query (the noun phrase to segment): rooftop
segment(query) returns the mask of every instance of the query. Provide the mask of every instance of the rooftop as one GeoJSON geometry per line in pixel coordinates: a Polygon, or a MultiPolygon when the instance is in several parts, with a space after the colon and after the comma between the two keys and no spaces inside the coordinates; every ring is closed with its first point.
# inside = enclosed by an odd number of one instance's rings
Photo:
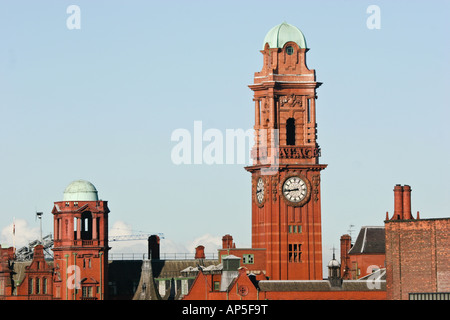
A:
{"type": "Polygon", "coordinates": [[[378,226],[365,226],[361,228],[355,243],[348,253],[351,254],[385,253],[385,231],[384,227],[378,226]]]}
{"type": "Polygon", "coordinates": [[[272,28],[267,34],[264,39],[263,46],[263,51],[267,42],[270,48],[282,48],[288,42],[295,42],[300,48],[305,49],[307,48],[306,41],[304,36],[302,32],[296,27],[290,24],[284,22],[272,28]]]}
{"type": "Polygon", "coordinates": [[[84,180],[77,180],[70,183],[65,189],[64,194],[63,201],[98,201],[98,194],[97,190],[93,184],[88,181],[84,180]]]}

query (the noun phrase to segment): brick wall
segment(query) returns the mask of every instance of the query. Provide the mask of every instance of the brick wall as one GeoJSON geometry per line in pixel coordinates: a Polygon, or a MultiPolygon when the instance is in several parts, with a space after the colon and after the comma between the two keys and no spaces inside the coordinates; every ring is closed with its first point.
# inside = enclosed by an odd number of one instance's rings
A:
{"type": "Polygon", "coordinates": [[[444,218],[442,219],[402,220],[393,220],[385,221],[386,241],[387,295],[387,299],[404,300],[409,298],[409,293],[420,292],[450,292],[450,218],[444,218]]]}

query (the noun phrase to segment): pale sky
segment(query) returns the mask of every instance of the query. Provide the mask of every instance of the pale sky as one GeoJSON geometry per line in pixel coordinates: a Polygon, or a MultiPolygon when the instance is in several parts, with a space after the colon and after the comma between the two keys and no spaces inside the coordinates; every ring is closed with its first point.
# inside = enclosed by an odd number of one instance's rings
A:
{"type": "Polygon", "coordinates": [[[95,184],[101,198],[110,202],[110,228],[121,226],[128,232],[164,233],[163,250],[190,250],[197,241],[203,241],[207,252],[214,252],[223,235],[232,234],[238,247],[251,247],[251,177],[242,164],[176,165],[171,160],[171,151],[176,144],[170,135],[179,128],[193,131],[194,121],[202,121],[203,130],[252,129],[254,121],[252,93],[248,86],[262,66],[261,46],[265,35],[272,27],[285,21],[298,27],[304,34],[308,45],[307,66],[316,70],[317,80],[324,83],[317,91],[318,141],[323,152],[319,162],[329,165],[322,173],[322,225],[324,262],[330,260],[332,245],[339,247],[339,238],[353,225],[355,239],[361,226],[382,225],[387,211],[393,213],[393,189],[395,184],[411,184],[413,216],[419,211],[422,218],[450,217],[450,170],[449,53],[449,1],[78,1],[8,1],[0,0],[0,192],[2,204],[0,214],[1,245],[11,245],[9,234],[14,216],[22,227],[22,237],[35,236],[38,224],[33,214],[42,210],[44,234],[52,232],[52,203],[62,199],[64,189],[72,180],[85,179],[95,184]],[[74,4],[80,8],[80,29],[67,29],[67,7],[74,4]],[[366,22],[370,15],[366,11],[371,4],[380,7],[380,29],[368,29],[366,22]]]}

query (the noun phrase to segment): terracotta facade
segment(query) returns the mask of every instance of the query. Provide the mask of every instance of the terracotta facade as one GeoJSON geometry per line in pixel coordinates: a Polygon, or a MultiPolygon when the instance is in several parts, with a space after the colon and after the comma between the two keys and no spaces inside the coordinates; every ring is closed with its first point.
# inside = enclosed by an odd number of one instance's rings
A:
{"type": "Polygon", "coordinates": [[[321,84],[315,80],[315,71],[308,69],[304,60],[308,49],[302,48],[295,42],[288,42],[281,48],[270,48],[267,43],[262,53],[264,63],[261,72],[255,73],[254,84],[249,86],[254,93],[255,111],[255,145],[252,151],[253,165],[245,168],[252,174],[252,248],[266,249],[267,276],[274,280],[301,279],[322,279],[322,247],[320,191],[320,172],[327,167],[319,162],[320,149],[317,143],[316,104],[316,90],[321,84]],[[288,178],[298,178],[306,193],[293,201],[291,190],[285,187],[292,180],[296,186],[296,181],[288,178]]]}

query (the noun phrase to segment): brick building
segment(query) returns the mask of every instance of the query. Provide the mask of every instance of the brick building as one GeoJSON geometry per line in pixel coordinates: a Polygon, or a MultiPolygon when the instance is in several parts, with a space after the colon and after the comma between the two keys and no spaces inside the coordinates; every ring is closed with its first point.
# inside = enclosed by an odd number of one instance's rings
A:
{"type": "Polygon", "coordinates": [[[218,250],[219,259],[219,263],[221,263],[223,258],[224,257],[232,255],[240,258],[240,263],[247,271],[247,273],[251,273],[258,276],[260,275],[264,278],[268,277],[266,271],[267,266],[266,261],[266,255],[267,253],[265,248],[236,248],[236,246],[231,235],[228,234],[222,237],[222,248],[218,250]]]}
{"type": "Polygon", "coordinates": [[[329,277],[325,280],[268,280],[260,275],[256,275],[240,265],[241,258],[233,255],[222,257],[222,263],[214,267],[194,269],[191,271],[196,273],[196,278],[188,294],[182,300],[386,300],[386,283],[384,278],[376,276],[369,279],[351,280],[344,280],[340,278],[339,264],[334,258],[329,264],[329,277]],[[333,269],[336,269],[336,278],[333,277],[333,269]]]}
{"type": "Polygon", "coordinates": [[[341,274],[344,279],[353,280],[361,278],[370,274],[377,270],[385,268],[385,232],[384,227],[372,226],[365,226],[361,228],[354,245],[351,245],[351,239],[349,235],[343,235],[341,238],[341,257],[342,267],[341,274]]]}
{"type": "Polygon", "coordinates": [[[96,188],[89,181],[77,180],[68,185],[64,192],[63,200],[55,202],[52,210],[54,226],[53,252],[54,256],[51,262],[44,259],[43,245],[38,245],[33,248],[32,260],[22,261],[16,261],[16,248],[1,249],[2,254],[0,264],[0,299],[15,300],[101,300],[107,299],[108,259],[108,216],[109,210],[106,201],[99,200],[96,188]]]}
{"type": "Polygon", "coordinates": [[[386,235],[387,299],[397,300],[420,299],[450,299],[450,218],[442,218],[440,219],[422,219],[418,220],[410,219],[403,220],[399,219],[393,219],[385,221],[386,235]]]}
{"type": "Polygon", "coordinates": [[[115,262],[108,261],[108,206],[106,201],[99,200],[95,187],[87,181],[75,181],[66,188],[63,200],[54,203],[52,213],[54,218],[53,261],[45,260],[42,245],[34,246],[33,260],[17,261],[15,248],[0,248],[0,300],[93,300],[114,299],[159,300],[163,299],[208,300],[233,300],[356,299],[360,300],[450,298],[450,262],[449,219],[414,219],[411,213],[411,187],[396,185],[394,189],[394,213],[390,219],[387,213],[384,227],[362,227],[353,247],[349,235],[341,236],[341,263],[334,258],[328,264],[328,278],[324,279],[322,273],[322,248],[320,174],[327,166],[319,163],[320,149],[317,142],[316,89],[322,84],[316,81],[315,70],[306,67],[306,40],[299,29],[283,22],[269,31],[262,46],[263,66],[261,72],[255,73],[254,82],[249,88],[254,91],[255,113],[255,146],[252,152],[255,162],[245,169],[251,173],[252,199],[252,248],[237,248],[229,234],[224,236],[218,260],[205,260],[204,246],[198,246],[194,259],[182,261],[161,260],[159,256],[159,239],[153,239],[148,260],[115,262]]]}

